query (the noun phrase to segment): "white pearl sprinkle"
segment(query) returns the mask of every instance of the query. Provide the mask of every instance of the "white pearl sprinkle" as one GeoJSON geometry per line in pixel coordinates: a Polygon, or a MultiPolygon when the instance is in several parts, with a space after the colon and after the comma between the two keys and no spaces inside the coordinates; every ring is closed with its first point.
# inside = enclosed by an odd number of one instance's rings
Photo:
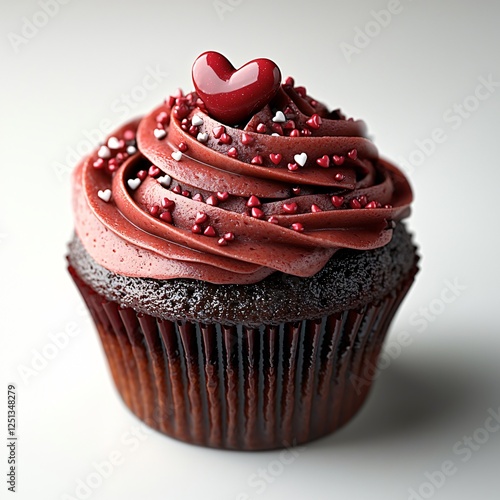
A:
{"type": "Polygon", "coordinates": [[[278,110],[272,120],[275,123],[282,123],[286,122],[286,118],[283,112],[278,110]]]}
{"type": "Polygon", "coordinates": [[[197,138],[198,141],[204,143],[208,141],[208,134],[206,133],[198,133],[197,138]]]}
{"type": "Polygon", "coordinates": [[[109,202],[111,198],[111,194],[112,194],[110,189],[105,189],[107,190],[99,190],[98,193],[98,197],[105,202],[109,202]]]}
{"type": "Polygon", "coordinates": [[[174,160],[179,161],[180,161],[183,155],[181,151],[173,151],[171,155],[174,160]]]}
{"type": "Polygon", "coordinates": [[[163,129],[155,129],[154,132],[155,137],[160,140],[166,137],[166,131],[163,129]]]}
{"type": "Polygon", "coordinates": [[[195,126],[199,126],[203,124],[204,122],[202,118],[198,115],[194,115],[191,121],[192,125],[195,126]]]}
{"type": "Polygon", "coordinates": [[[157,178],[158,181],[163,187],[167,188],[170,186],[172,178],[168,175],[165,175],[157,178]]]}
{"type": "Polygon", "coordinates": [[[273,133],[270,135],[277,137],[279,137],[281,135],[277,133],[273,133]]]}
{"type": "Polygon", "coordinates": [[[307,161],[307,154],[303,152],[304,153],[298,154],[297,153],[294,157],[295,162],[301,166],[302,167],[304,166],[307,161]]]}
{"type": "Polygon", "coordinates": [[[141,183],[141,180],[138,178],[134,178],[136,179],[128,179],[127,183],[129,187],[133,190],[137,189],[141,183]]]}
{"type": "Polygon", "coordinates": [[[132,155],[136,153],[137,151],[137,149],[133,146],[131,145],[127,147],[127,150],[126,150],[129,155],[132,155]]]}
{"type": "Polygon", "coordinates": [[[103,145],[99,148],[98,155],[98,157],[104,159],[108,159],[111,157],[111,153],[109,148],[107,146],[103,145]]]}

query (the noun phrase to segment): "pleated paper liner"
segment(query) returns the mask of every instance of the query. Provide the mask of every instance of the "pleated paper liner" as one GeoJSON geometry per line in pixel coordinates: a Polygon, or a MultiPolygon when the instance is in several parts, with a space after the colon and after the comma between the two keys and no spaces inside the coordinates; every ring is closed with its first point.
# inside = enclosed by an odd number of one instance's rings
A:
{"type": "Polygon", "coordinates": [[[70,271],[95,321],[115,384],[126,405],[146,424],[170,436],[190,443],[212,447],[240,450],[262,450],[298,445],[331,433],[351,419],[365,400],[370,388],[383,341],[392,318],[411,285],[416,268],[399,288],[375,303],[318,319],[284,323],[275,326],[265,325],[255,328],[197,323],[183,320],[169,321],[122,307],[98,294],[80,279],[71,266],[70,271]]]}

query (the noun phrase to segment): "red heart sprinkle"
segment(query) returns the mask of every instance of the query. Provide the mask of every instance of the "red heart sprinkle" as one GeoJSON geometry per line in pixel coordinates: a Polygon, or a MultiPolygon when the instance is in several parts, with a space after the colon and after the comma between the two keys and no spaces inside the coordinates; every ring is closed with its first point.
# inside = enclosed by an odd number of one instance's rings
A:
{"type": "Polygon", "coordinates": [[[332,204],[333,204],[335,208],[339,208],[343,205],[344,201],[344,197],[335,195],[331,197],[332,204]]]}
{"type": "Polygon", "coordinates": [[[178,147],[179,151],[183,152],[187,151],[188,147],[186,143],[182,142],[180,143],[179,143],[178,147]]]}
{"type": "Polygon", "coordinates": [[[221,201],[226,201],[229,197],[229,193],[227,192],[217,192],[217,198],[221,201]]]}
{"type": "Polygon", "coordinates": [[[245,145],[251,145],[254,141],[253,137],[246,133],[243,133],[242,136],[241,142],[245,145]]]}
{"type": "Polygon", "coordinates": [[[278,218],[276,216],[272,216],[267,219],[268,222],[274,224],[278,224],[279,222],[278,218]]]}
{"type": "Polygon", "coordinates": [[[213,129],[213,134],[216,139],[219,139],[224,132],[225,134],[225,130],[226,130],[224,126],[218,126],[213,129]]]}
{"type": "Polygon", "coordinates": [[[151,166],[148,171],[149,176],[154,177],[158,176],[161,172],[159,168],[155,166],[151,166]]]}
{"type": "Polygon", "coordinates": [[[171,212],[167,211],[165,212],[164,212],[159,215],[160,219],[164,221],[165,222],[170,223],[174,222],[172,220],[172,216],[171,212]]]}
{"type": "Polygon", "coordinates": [[[238,156],[238,152],[236,148],[234,147],[233,147],[228,150],[227,155],[233,158],[237,158],[238,156]]]}
{"type": "Polygon", "coordinates": [[[312,115],[306,122],[309,127],[313,129],[319,129],[322,123],[321,117],[317,114],[316,113],[312,115]]]}
{"type": "Polygon", "coordinates": [[[334,154],[332,158],[335,165],[340,166],[344,163],[345,159],[345,157],[343,156],[335,155],[334,154]]]}
{"type": "Polygon", "coordinates": [[[206,202],[208,205],[217,206],[218,204],[218,198],[214,195],[212,195],[207,198],[206,202]]]}
{"type": "Polygon", "coordinates": [[[249,207],[257,207],[261,205],[261,203],[258,197],[254,195],[251,195],[248,200],[246,204],[249,207]]]}
{"type": "Polygon", "coordinates": [[[228,124],[237,124],[245,121],[254,113],[264,107],[275,95],[280,87],[281,73],[275,63],[267,59],[254,59],[238,69],[234,68],[227,58],[216,52],[205,52],[199,56],[193,64],[192,77],[197,93],[203,101],[210,115],[214,118],[228,124]]]}
{"type": "Polygon", "coordinates": [[[148,175],[146,171],[144,170],[140,170],[136,175],[141,181],[145,179],[147,176],[148,175]]]}
{"type": "Polygon", "coordinates": [[[219,246],[227,246],[228,244],[227,240],[223,238],[219,238],[217,243],[218,243],[219,246]]]}
{"type": "Polygon", "coordinates": [[[322,212],[322,209],[318,206],[316,204],[312,204],[311,207],[311,212],[314,213],[322,212]]]}
{"type": "Polygon", "coordinates": [[[232,138],[226,133],[222,133],[219,139],[219,143],[228,145],[232,143],[232,138]]]}
{"type": "Polygon", "coordinates": [[[263,217],[265,215],[263,211],[260,209],[256,207],[254,207],[251,209],[251,213],[252,217],[259,219],[263,217]]]}
{"type": "Polygon", "coordinates": [[[291,203],[285,203],[282,205],[283,209],[286,213],[293,214],[297,213],[298,209],[298,205],[294,202],[289,202],[291,203]]]}
{"type": "Polygon", "coordinates": [[[322,157],[317,159],[316,162],[318,165],[324,168],[328,168],[330,164],[330,160],[328,156],[326,155],[325,155],[322,157]]]}
{"type": "Polygon", "coordinates": [[[352,150],[348,152],[348,157],[352,160],[356,160],[357,158],[357,154],[358,154],[356,149],[352,149],[352,150]]]}
{"type": "Polygon", "coordinates": [[[278,153],[279,154],[275,154],[271,153],[269,156],[272,162],[272,163],[276,165],[280,163],[282,159],[282,155],[278,153]]]}
{"type": "Polygon", "coordinates": [[[293,223],[291,226],[291,228],[295,231],[299,232],[303,232],[304,230],[304,228],[302,224],[300,223],[293,223]]]}
{"type": "Polygon", "coordinates": [[[208,218],[208,216],[203,212],[197,212],[196,218],[195,219],[195,223],[197,224],[201,224],[205,222],[208,218]]]}
{"type": "Polygon", "coordinates": [[[252,164],[257,165],[261,165],[263,164],[263,160],[262,156],[258,155],[251,160],[251,162],[252,164]]]}
{"type": "Polygon", "coordinates": [[[200,234],[202,231],[202,229],[200,225],[196,224],[192,226],[191,231],[196,234],[200,234]]]}
{"type": "Polygon", "coordinates": [[[204,230],[203,234],[206,236],[212,237],[216,236],[216,233],[213,227],[211,226],[206,226],[208,227],[204,230]]]}
{"type": "Polygon", "coordinates": [[[169,200],[171,199],[165,197],[161,202],[162,207],[166,209],[172,209],[174,206],[175,208],[175,203],[173,200],[169,200]]]}
{"type": "Polygon", "coordinates": [[[300,131],[297,129],[292,129],[290,133],[290,137],[299,137],[300,135],[300,131]]]}

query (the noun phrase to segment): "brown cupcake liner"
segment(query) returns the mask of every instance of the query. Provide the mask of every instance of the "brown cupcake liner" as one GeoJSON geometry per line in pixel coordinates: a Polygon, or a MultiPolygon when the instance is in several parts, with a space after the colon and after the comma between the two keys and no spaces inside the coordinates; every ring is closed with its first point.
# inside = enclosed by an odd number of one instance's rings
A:
{"type": "Polygon", "coordinates": [[[296,445],[310,441],[335,431],[352,418],[364,402],[371,386],[374,370],[366,370],[367,366],[375,367],[390,322],[412,283],[416,270],[396,290],[374,303],[321,318],[254,327],[205,324],[183,320],[170,321],[135,311],[108,300],[83,282],[71,265],[69,270],[95,321],[115,384],[124,402],[138,418],[166,435],[191,443],[210,447],[243,450],[263,450],[296,445]]]}

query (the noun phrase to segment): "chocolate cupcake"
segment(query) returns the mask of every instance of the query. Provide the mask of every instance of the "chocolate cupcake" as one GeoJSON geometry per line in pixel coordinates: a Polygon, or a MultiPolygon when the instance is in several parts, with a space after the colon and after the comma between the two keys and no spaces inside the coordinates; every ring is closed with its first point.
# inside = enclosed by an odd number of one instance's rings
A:
{"type": "Polygon", "coordinates": [[[283,84],[278,66],[266,59],[254,60],[236,71],[222,55],[211,52],[200,55],[192,69],[196,91],[185,95],[179,91],[151,113],[118,129],[101,147],[77,166],[73,179],[75,235],[69,247],[69,269],[95,321],[115,384],[126,405],[144,422],[167,435],[195,444],[228,449],[259,450],[300,444],[335,431],[356,413],[365,399],[386,332],[417,271],[417,256],[410,237],[401,220],[409,215],[412,192],[403,174],[390,162],[380,159],[362,121],[347,119],[339,110],[331,111],[310,96],[289,77],[283,84]]]}

